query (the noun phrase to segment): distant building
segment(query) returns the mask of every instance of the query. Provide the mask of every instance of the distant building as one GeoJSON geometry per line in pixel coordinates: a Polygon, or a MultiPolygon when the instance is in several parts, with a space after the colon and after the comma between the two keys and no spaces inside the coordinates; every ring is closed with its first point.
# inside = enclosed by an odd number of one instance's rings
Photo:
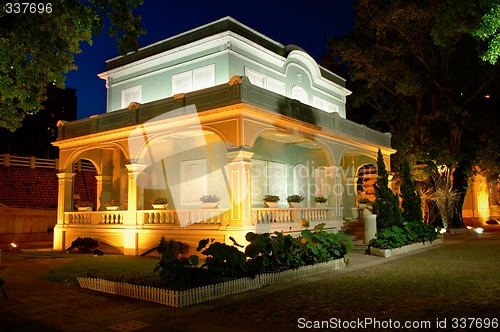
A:
{"type": "MultiPolygon", "coordinates": [[[[293,45],[284,46],[231,18],[227,17],[146,47],[132,54],[107,60],[107,71],[98,75],[107,82],[107,113],[71,122],[60,122],[55,146],[59,148],[59,179],[58,220],[54,232],[54,249],[64,250],[78,237],[91,237],[115,247],[126,255],[140,255],[157,246],[161,236],[197,246],[199,240],[209,238],[228,243],[231,236],[243,245],[247,231],[267,232],[282,231],[297,235],[302,229],[301,221],[308,220],[311,227],[324,222],[328,231],[338,231],[356,206],[359,170],[366,165],[375,165],[379,148],[387,165],[393,152],[390,134],[376,131],[346,119],[346,98],[351,92],[346,88],[344,79],[320,66],[300,47],[293,45]],[[74,165],[81,160],[91,161],[96,170],[95,180],[97,191],[92,211],[75,211],[74,165]],[[214,206],[205,209],[199,197],[216,194],[221,200],[214,206]],[[266,195],[280,196],[277,207],[265,207],[263,201],[266,195]],[[150,202],[158,197],[167,198],[168,205],[155,210],[150,202]],[[301,206],[289,206],[287,196],[302,195],[301,206]],[[116,211],[107,210],[106,201],[120,201],[116,211]],[[316,196],[326,197],[328,205],[315,205],[316,196]]],[[[370,189],[367,185],[362,195],[368,195],[370,189]]]]}
{"type": "Polygon", "coordinates": [[[76,89],[69,88],[61,89],[49,84],[47,91],[47,100],[43,103],[44,109],[33,115],[27,115],[22,123],[22,127],[13,132],[0,127],[0,154],[5,153],[21,156],[33,156],[43,158],[58,158],[58,149],[51,144],[57,137],[57,121],[63,119],[67,121],[71,121],[76,120],[77,112],[77,104],[76,89]]]}

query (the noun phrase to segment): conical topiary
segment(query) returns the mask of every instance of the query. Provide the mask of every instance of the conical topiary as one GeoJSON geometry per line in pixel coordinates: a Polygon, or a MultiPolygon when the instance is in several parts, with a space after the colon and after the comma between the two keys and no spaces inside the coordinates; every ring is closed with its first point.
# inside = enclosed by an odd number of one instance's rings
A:
{"type": "Polygon", "coordinates": [[[377,229],[380,230],[396,225],[398,226],[402,224],[402,214],[399,205],[399,199],[397,195],[393,193],[389,187],[389,175],[386,168],[382,154],[380,149],[378,150],[377,165],[377,179],[374,184],[375,194],[375,200],[373,208],[375,213],[377,214],[377,229]]]}
{"type": "Polygon", "coordinates": [[[402,205],[403,213],[402,214],[404,221],[411,222],[415,221],[422,222],[423,218],[422,213],[421,202],[421,198],[415,189],[414,179],[412,177],[409,163],[406,157],[404,157],[402,162],[401,171],[401,175],[402,177],[400,191],[401,191],[402,205]]]}

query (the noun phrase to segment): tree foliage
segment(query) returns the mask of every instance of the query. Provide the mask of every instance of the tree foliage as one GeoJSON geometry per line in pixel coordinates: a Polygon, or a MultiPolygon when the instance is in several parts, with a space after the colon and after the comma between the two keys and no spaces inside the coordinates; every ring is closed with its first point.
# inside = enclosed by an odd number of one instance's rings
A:
{"type": "Polygon", "coordinates": [[[500,0],[484,0],[480,2],[486,8],[483,15],[480,23],[473,30],[472,34],[481,39],[488,42],[488,46],[482,55],[482,59],[492,64],[496,64],[497,60],[500,55],[500,0]]]}
{"type": "MultiPolygon", "coordinates": [[[[482,51],[486,46],[485,42],[476,36],[475,32],[489,7],[485,2],[473,2],[462,0],[433,0],[411,1],[358,0],[356,4],[355,26],[353,31],[343,38],[332,39],[329,43],[330,52],[325,63],[336,71],[343,70],[348,79],[349,88],[354,91],[348,116],[363,115],[356,120],[367,119],[365,124],[377,129],[391,132],[393,146],[399,151],[395,156],[396,164],[405,155],[410,155],[416,160],[422,161],[433,160],[440,165],[446,165],[453,176],[453,188],[462,196],[457,202],[457,211],[461,209],[467,188],[467,178],[474,171],[473,165],[481,165],[483,171],[489,171],[492,176],[498,175],[498,162],[500,158],[500,149],[493,150],[491,146],[500,146],[494,127],[499,121],[498,100],[499,68],[481,60],[482,51]]],[[[464,227],[459,212],[452,224],[456,227],[464,227]]]]}
{"type": "Polygon", "coordinates": [[[52,11],[48,13],[7,13],[3,4],[0,13],[0,126],[13,131],[21,126],[21,122],[26,115],[36,113],[42,109],[42,103],[46,98],[46,87],[54,82],[58,87],[64,87],[65,73],[76,68],[73,56],[81,52],[80,43],[85,42],[92,44],[92,38],[103,30],[107,25],[109,35],[117,40],[119,53],[124,54],[138,49],[137,37],[145,31],[141,28],[139,16],[134,16],[133,9],[144,1],[142,0],[60,0],[52,3],[52,11]]]}
{"type": "Polygon", "coordinates": [[[377,166],[377,178],[374,184],[375,194],[375,199],[373,207],[374,211],[373,212],[377,214],[377,229],[381,230],[393,226],[398,226],[402,224],[402,219],[401,210],[399,206],[399,199],[397,195],[393,193],[389,186],[389,177],[381,151],[378,149],[377,166]]]}
{"type": "Polygon", "coordinates": [[[403,156],[403,161],[401,167],[401,185],[400,189],[401,193],[403,214],[403,219],[408,222],[422,222],[423,219],[422,214],[422,205],[421,198],[415,188],[415,184],[411,172],[410,165],[407,158],[403,156]]]}

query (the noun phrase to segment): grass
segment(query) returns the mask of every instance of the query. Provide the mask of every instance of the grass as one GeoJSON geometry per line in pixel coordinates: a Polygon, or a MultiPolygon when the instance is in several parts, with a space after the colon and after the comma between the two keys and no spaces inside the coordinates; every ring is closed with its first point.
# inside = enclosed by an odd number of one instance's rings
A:
{"type": "Polygon", "coordinates": [[[61,256],[65,258],[70,258],[71,260],[62,264],[43,275],[42,278],[49,281],[62,282],[78,285],[76,277],[85,277],[87,276],[107,278],[111,277],[115,279],[120,278],[127,278],[131,276],[143,278],[148,278],[153,276],[153,272],[158,259],[153,257],[145,257],[114,255],[95,256],[92,254],[74,253],[72,254],[56,255],[57,257],[61,256]]]}

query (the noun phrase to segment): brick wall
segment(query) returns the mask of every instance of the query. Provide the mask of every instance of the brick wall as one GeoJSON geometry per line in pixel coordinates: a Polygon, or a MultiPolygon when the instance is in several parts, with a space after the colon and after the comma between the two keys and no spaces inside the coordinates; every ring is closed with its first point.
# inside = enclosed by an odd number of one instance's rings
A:
{"type": "MultiPolygon", "coordinates": [[[[26,207],[42,209],[53,209],[57,208],[58,194],[58,184],[57,171],[53,169],[8,166],[10,167],[0,166],[0,204],[9,206],[26,207]]],[[[77,171],[75,177],[74,189],[76,194],[80,195],[82,200],[87,200],[87,192],[90,201],[96,201],[96,185],[95,172],[84,171],[77,171]],[[84,178],[87,182],[84,184],[84,178]]]]}

